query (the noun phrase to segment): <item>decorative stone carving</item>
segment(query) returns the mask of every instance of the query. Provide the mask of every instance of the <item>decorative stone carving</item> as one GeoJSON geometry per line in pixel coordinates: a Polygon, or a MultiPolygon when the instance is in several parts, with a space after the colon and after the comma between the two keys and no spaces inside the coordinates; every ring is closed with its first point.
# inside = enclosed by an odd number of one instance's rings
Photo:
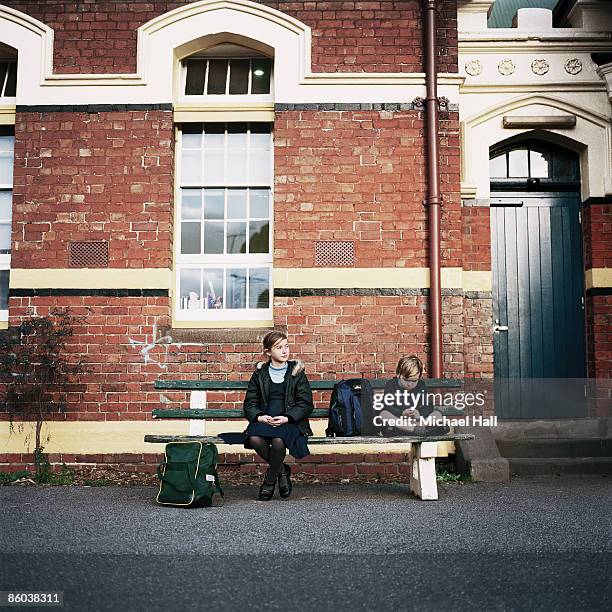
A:
{"type": "Polygon", "coordinates": [[[472,60],[465,63],[465,70],[468,75],[473,76],[477,76],[481,74],[483,69],[481,62],[478,60],[472,60]]]}
{"type": "Polygon", "coordinates": [[[543,59],[536,59],[531,63],[532,72],[537,75],[543,75],[549,72],[550,66],[547,60],[543,59]]]}
{"type": "Polygon", "coordinates": [[[573,58],[568,60],[565,64],[565,70],[568,74],[573,75],[579,74],[582,71],[583,67],[581,60],[577,58],[573,58]]]}
{"type": "Polygon", "coordinates": [[[498,70],[501,75],[506,76],[510,75],[514,73],[516,69],[515,65],[513,61],[509,59],[505,60],[501,60],[498,65],[498,70]]]}

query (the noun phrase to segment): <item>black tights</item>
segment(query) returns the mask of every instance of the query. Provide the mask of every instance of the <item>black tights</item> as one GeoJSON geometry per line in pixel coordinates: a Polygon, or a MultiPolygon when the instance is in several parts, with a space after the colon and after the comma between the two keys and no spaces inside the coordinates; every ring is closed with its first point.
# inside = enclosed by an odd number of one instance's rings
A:
{"type": "Polygon", "coordinates": [[[249,441],[251,446],[257,453],[261,457],[270,465],[266,473],[265,478],[266,483],[273,484],[275,481],[279,471],[282,467],[284,459],[286,455],[286,447],[283,439],[278,437],[270,438],[266,438],[259,436],[250,436],[249,441]]]}

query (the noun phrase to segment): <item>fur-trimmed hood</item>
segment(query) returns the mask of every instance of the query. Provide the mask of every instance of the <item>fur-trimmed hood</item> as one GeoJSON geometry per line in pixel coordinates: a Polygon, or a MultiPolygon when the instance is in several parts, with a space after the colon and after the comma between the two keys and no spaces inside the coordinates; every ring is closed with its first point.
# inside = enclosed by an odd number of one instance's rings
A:
{"type": "MultiPolygon", "coordinates": [[[[294,365],[291,373],[293,377],[296,376],[302,372],[305,368],[305,364],[302,360],[298,360],[294,361],[294,365]]],[[[258,370],[264,366],[269,364],[269,361],[259,361],[256,366],[258,370]]],[[[288,364],[292,362],[292,360],[288,360],[288,364]]]]}

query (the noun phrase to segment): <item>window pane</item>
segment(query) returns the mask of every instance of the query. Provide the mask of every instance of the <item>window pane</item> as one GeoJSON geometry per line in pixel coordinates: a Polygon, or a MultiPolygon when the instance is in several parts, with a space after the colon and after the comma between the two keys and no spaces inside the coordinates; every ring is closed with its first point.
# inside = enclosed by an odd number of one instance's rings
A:
{"type": "Polygon", "coordinates": [[[182,140],[182,147],[185,149],[200,149],[202,145],[202,132],[194,133],[190,133],[183,131],[182,140]]]}
{"type": "Polygon", "coordinates": [[[203,272],[203,289],[205,296],[205,307],[209,309],[218,309],[223,308],[223,269],[205,269],[203,272]]]}
{"type": "Polygon", "coordinates": [[[183,222],[181,225],[181,254],[201,254],[201,223],[197,222],[183,222]]]}
{"type": "Polygon", "coordinates": [[[246,308],[246,269],[240,268],[227,268],[227,308],[246,308]]]}
{"type": "Polygon", "coordinates": [[[495,157],[490,160],[490,178],[507,178],[506,163],[506,154],[504,153],[495,157]]]}
{"type": "Polygon", "coordinates": [[[247,190],[231,189],[228,190],[227,203],[227,215],[229,219],[246,219],[247,215],[247,190]]]}
{"type": "Polygon", "coordinates": [[[266,94],[270,93],[270,79],[272,64],[271,59],[262,58],[252,59],[252,79],[251,94],[266,94]]]}
{"type": "Polygon", "coordinates": [[[9,156],[5,154],[0,156],[0,184],[5,185],[13,185],[13,157],[12,152],[9,156]]]}
{"type": "Polygon", "coordinates": [[[224,219],[224,201],[225,191],[221,189],[208,189],[204,191],[204,219],[208,220],[215,219],[224,219]]]}
{"type": "Polygon", "coordinates": [[[249,253],[269,253],[269,221],[252,221],[249,223],[250,229],[249,253]]]}
{"type": "Polygon", "coordinates": [[[14,136],[0,136],[0,151],[10,153],[11,156],[13,156],[14,150],[14,136]]]}
{"type": "Polygon", "coordinates": [[[186,80],[185,95],[202,95],[204,92],[206,60],[191,60],[186,63],[186,80]]]}
{"type": "Polygon", "coordinates": [[[225,135],[225,128],[224,124],[206,124],[204,139],[204,152],[205,158],[204,169],[205,181],[209,184],[214,184],[221,185],[225,182],[224,161],[225,135]]]}
{"type": "Polygon", "coordinates": [[[8,310],[8,297],[9,275],[9,270],[0,270],[0,310],[8,310]]]}
{"type": "Polygon", "coordinates": [[[12,215],[12,191],[0,191],[0,221],[10,220],[12,215]]]}
{"type": "Polygon", "coordinates": [[[532,150],[529,152],[530,158],[530,176],[534,178],[548,178],[550,175],[550,162],[549,155],[536,151],[532,150]]]}
{"type": "Polygon", "coordinates": [[[11,244],[11,224],[6,223],[2,223],[0,226],[0,252],[5,253],[10,252],[11,244]]]}
{"type": "Polygon", "coordinates": [[[267,189],[252,189],[249,191],[250,195],[250,218],[269,219],[269,205],[270,191],[267,189]]]}
{"type": "Polygon", "coordinates": [[[227,253],[246,253],[246,222],[229,222],[227,225],[227,253]]]}
{"type": "Polygon", "coordinates": [[[529,176],[528,171],[528,151],[524,149],[511,151],[509,153],[509,177],[517,178],[518,177],[523,177],[527,178],[529,176]]]}
{"type": "Polygon", "coordinates": [[[212,59],[209,62],[208,82],[207,91],[208,94],[226,94],[226,81],[228,60],[212,59]]]}
{"type": "Polygon", "coordinates": [[[181,181],[184,183],[201,183],[202,177],[202,159],[200,150],[183,150],[181,158],[181,181]]]}
{"type": "Polygon", "coordinates": [[[269,308],[269,268],[255,268],[249,270],[249,308],[269,308]]]}
{"type": "Polygon", "coordinates": [[[243,184],[247,182],[247,127],[245,123],[228,124],[228,136],[227,181],[234,184],[239,183],[243,184]]]}
{"type": "Polygon", "coordinates": [[[201,269],[182,269],[180,272],[180,309],[197,309],[201,308],[200,297],[200,293],[201,269]]]}
{"type": "Polygon", "coordinates": [[[271,139],[270,134],[265,134],[251,133],[250,177],[251,183],[258,183],[262,184],[269,183],[271,179],[271,139]]]}
{"type": "Polygon", "coordinates": [[[248,94],[248,87],[249,67],[250,61],[247,59],[234,59],[230,61],[230,83],[229,94],[248,94]]]}
{"type": "Polygon", "coordinates": [[[5,96],[14,97],[16,96],[17,69],[17,62],[12,62],[9,67],[9,72],[5,90],[4,94],[5,96]]]}
{"type": "Polygon", "coordinates": [[[202,213],[201,190],[197,189],[182,189],[181,210],[181,220],[196,219],[198,220],[202,218],[202,213]]]}
{"type": "Polygon", "coordinates": [[[224,222],[205,222],[204,227],[204,254],[222,254],[224,246],[224,222]]]}

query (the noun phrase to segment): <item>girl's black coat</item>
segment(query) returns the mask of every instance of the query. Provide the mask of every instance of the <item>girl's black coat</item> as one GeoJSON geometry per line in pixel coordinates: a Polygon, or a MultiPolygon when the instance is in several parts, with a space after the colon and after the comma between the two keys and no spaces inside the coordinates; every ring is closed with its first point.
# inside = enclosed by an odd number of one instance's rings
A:
{"type": "MultiPolygon", "coordinates": [[[[304,364],[300,361],[288,361],[288,369],[292,374],[286,378],[285,411],[284,416],[297,425],[301,433],[309,436],[313,435],[308,419],[314,408],[311,389],[304,370],[304,364]]],[[[270,392],[270,377],[268,371],[269,363],[259,363],[249,382],[243,406],[244,413],[249,422],[256,422],[258,416],[266,414],[265,410],[267,405],[270,392]]]]}

